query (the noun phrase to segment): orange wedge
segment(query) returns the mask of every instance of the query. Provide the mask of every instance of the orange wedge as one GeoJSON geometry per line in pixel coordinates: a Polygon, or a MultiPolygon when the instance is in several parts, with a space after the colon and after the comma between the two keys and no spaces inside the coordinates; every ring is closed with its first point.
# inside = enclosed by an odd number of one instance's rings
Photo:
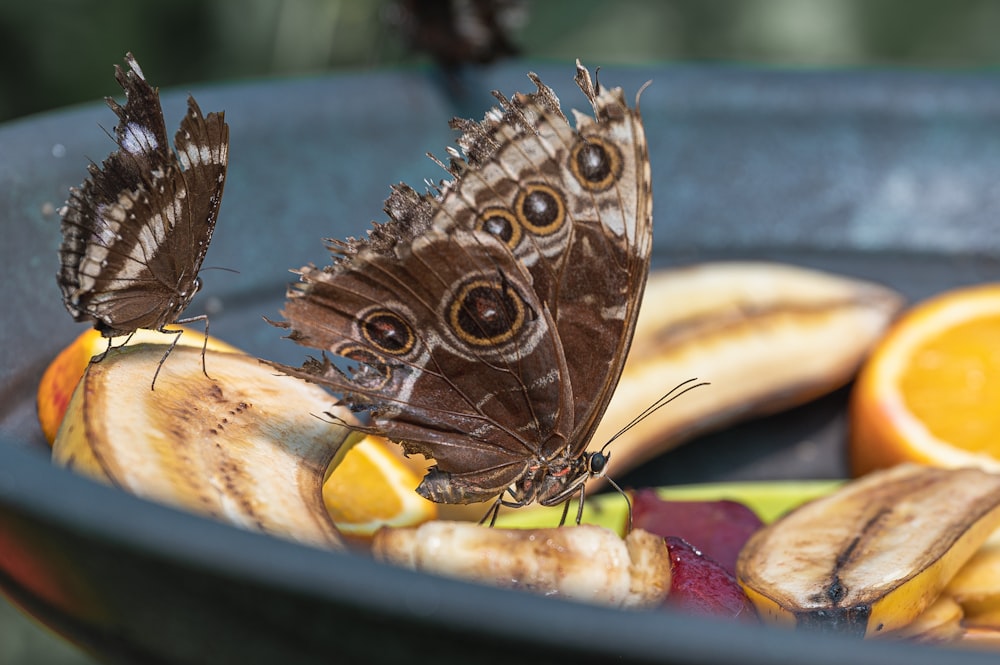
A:
{"type": "MultiPolygon", "coordinates": [[[[50,444],[54,441],[56,434],[63,419],[72,394],[92,358],[102,354],[108,349],[108,340],[95,329],[91,328],[80,335],[59,353],[46,369],[37,390],[37,413],[44,436],[50,444]]],[[[168,344],[173,340],[171,335],[148,330],[138,330],[128,341],[129,345],[141,343],[168,344]]],[[[199,330],[177,326],[186,332],[178,340],[179,345],[201,346],[204,342],[204,334],[199,330]]],[[[236,348],[216,338],[210,337],[206,348],[226,352],[237,352],[236,348]]],[[[127,337],[112,338],[112,346],[123,345],[127,337]]]]}
{"type": "Polygon", "coordinates": [[[392,448],[393,444],[378,436],[356,434],[354,443],[348,440],[330,466],[323,487],[323,498],[327,509],[341,533],[348,536],[368,538],[383,526],[411,526],[437,518],[437,505],[414,492],[422,477],[402,459],[400,454],[392,448]]]}
{"type": "Polygon", "coordinates": [[[850,460],[852,472],[858,475],[906,461],[949,467],[975,466],[1000,473],[1000,283],[953,290],[921,303],[897,321],[870,356],[853,389],[850,408],[850,460]]]}

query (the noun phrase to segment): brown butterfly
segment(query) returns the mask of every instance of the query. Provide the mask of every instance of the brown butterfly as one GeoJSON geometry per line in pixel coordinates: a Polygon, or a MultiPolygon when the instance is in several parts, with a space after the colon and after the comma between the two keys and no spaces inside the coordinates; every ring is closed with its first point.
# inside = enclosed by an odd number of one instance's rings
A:
{"type": "Polygon", "coordinates": [[[89,176],[79,188],[72,188],[66,205],[61,209],[63,237],[57,278],[66,308],[76,321],[94,321],[96,329],[109,339],[145,328],[176,335],[164,358],[173,348],[181,332],[167,326],[201,320],[209,327],[206,315],[179,319],[201,286],[198,273],[212,237],[221,202],[227,167],[229,130],[221,111],[204,117],[193,97],[188,98],[188,111],[175,137],[176,155],[168,143],[164,119],[157,91],[148,84],[132,53],[126,54],[127,72],[115,65],[115,77],[127,95],[124,107],[108,97],[107,103],[120,119],[114,131],[118,148],[100,166],[89,164],[89,176]]]}
{"type": "Polygon", "coordinates": [[[392,220],[378,225],[363,240],[329,241],[336,261],[325,269],[302,267],[299,282],[290,287],[281,325],[295,342],[351,360],[343,370],[325,356],[296,368],[277,365],[283,371],[332,388],[354,409],[371,411],[372,426],[365,428],[401,443],[407,454],[418,453],[436,460],[416,490],[424,497],[442,503],[473,503],[495,498],[493,517],[500,505],[559,504],[579,494],[582,511],[584,481],[605,472],[607,454],[586,449],[617,384],[629,348],[648,271],[651,243],[651,187],[647,148],[639,111],[628,108],[621,90],[595,87],[588,71],[577,62],[576,83],[593,106],[594,118],[576,112],[576,129],[570,126],[553,91],[529,73],[538,91],[505,99],[480,122],[454,119],[464,157],[453,149],[447,169],[454,179],[424,196],[403,184],[395,187],[384,208],[392,220]]]}

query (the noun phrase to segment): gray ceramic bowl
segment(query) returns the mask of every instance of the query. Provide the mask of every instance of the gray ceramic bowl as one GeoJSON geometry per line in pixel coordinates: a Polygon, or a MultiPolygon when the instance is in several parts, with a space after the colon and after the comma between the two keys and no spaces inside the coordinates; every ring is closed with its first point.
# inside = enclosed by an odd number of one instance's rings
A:
{"type": "MultiPolygon", "coordinates": [[[[426,661],[440,663],[881,663],[995,662],[992,656],[901,644],[869,643],[663,613],[635,614],[550,600],[387,568],[360,556],[321,551],[243,531],[146,502],[52,467],[34,415],[34,389],[47,361],[82,329],[64,312],[55,280],[60,225],[53,210],[82,178],[87,158],[100,162],[113,146],[98,126],[113,128],[114,116],[96,104],[0,126],[0,204],[4,299],[0,337],[0,590],[44,623],[112,663],[298,663],[426,661]]],[[[739,257],[780,259],[876,279],[917,298],[957,285],[999,277],[1000,163],[1000,80],[996,76],[884,72],[828,73],[664,67],[601,71],[601,80],[625,88],[630,98],[646,79],[654,82],[641,98],[654,172],[656,265],[739,257]]],[[[361,233],[380,213],[390,183],[443,176],[422,154],[439,153],[454,139],[445,122],[454,115],[480,116],[491,102],[487,90],[530,90],[522,62],[468,78],[461,96],[420,71],[388,72],[195,89],[203,110],[225,109],[232,129],[231,167],[219,226],[206,265],[238,269],[240,274],[208,270],[194,313],[211,297],[223,309],[212,317],[212,332],[258,355],[298,363],[305,353],[260,320],[279,310],[289,267],[327,260],[320,239],[361,233]]],[[[803,408],[702,439],[618,480],[635,485],[747,478],[843,476],[843,391],[803,408]]],[[[534,66],[567,106],[586,107],[572,83],[572,65],[534,66]]],[[[168,125],[175,127],[183,110],[183,92],[164,94],[168,125]]]]}

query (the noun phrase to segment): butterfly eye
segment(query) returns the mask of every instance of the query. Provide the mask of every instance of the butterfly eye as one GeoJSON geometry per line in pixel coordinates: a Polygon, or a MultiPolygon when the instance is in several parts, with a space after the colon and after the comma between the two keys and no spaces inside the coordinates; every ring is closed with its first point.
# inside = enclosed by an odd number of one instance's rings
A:
{"type": "Polygon", "coordinates": [[[517,218],[512,212],[504,208],[489,208],[481,213],[477,221],[477,229],[490,233],[500,239],[511,249],[515,248],[520,242],[522,235],[522,227],[517,218]]]}
{"type": "Polygon", "coordinates": [[[557,232],[563,225],[566,219],[566,209],[562,195],[551,186],[540,184],[533,184],[525,186],[518,195],[514,208],[518,219],[526,229],[537,235],[544,236],[557,232]]]}
{"type": "Polygon", "coordinates": [[[512,286],[496,280],[477,279],[467,283],[460,288],[448,308],[449,320],[452,329],[464,342],[478,346],[490,346],[508,341],[522,329],[525,320],[526,308],[522,297],[512,286]]]}
{"type": "Polygon", "coordinates": [[[606,470],[608,458],[604,453],[596,452],[591,454],[587,461],[588,473],[592,476],[603,476],[606,470]]]}
{"type": "Polygon", "coordinates": [[[621,175],[622,161],[620,153],[616,147],[602,139],[593,137],[580,140],[571,151],[569,167],[572,173],[581,186],[591,191],[602,191],[609,188],[621,175]]]}
{"type": "Polygon", "coordinates": [[[406,321],[392,311],[382,309],[369,312],[361,318],[361,329],[363,337],[370,343],[379,350],[390,355],[402,355],[408,353],[415,346],[415,336],[411,327],[406,321]]]}

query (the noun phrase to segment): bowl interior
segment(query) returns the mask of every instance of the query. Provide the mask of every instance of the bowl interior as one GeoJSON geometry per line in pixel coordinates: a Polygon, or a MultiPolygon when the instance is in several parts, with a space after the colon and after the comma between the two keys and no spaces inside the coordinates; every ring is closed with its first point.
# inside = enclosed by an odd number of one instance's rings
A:
{"type": "MultiPolygon", "coordinates": [[[[0,212],[8,238],[0,247],[6,275],[7,306],[0,325],[0,535],[26,552],[75,551],[75,562],[56,562],[85,593],[69,599],[40,591],[23,565],[0,556],[0,589],[42,620],[116,663],[154,654],[165,662],[198,661],[171,636],[254,662],[293,653],[308,663],[338,651],[387,662],[418,647],[450,663],[501,640],[497,655],[542,662],[556,655],[586,661],[615,656],[630,661],[793,662],[810,661],[920,662],[934,651],[832,640],[825,652],[803,636],[744,626],[726,628],[734,637],[723,644],[713,621],[670,615],[638,616],[560,603],[389,569],[355,556],[326,553],[226,527],[141,501],[50,467],[34,411],[34,387],[51,357],[83,329],[65,313],[55,281],[60,207],[70,186],[79,185],[88,159],[99,163],[114,146],[100,127],[113,128],[115,116],[100,103],[35,117],[0,127],[0,212]],[[412,641],[371,651],[388,625],[412,641]],[[154,605],[128,601],[136,589],[162,594],[154,605]],[[340,622],[334,637],[323,636],[324,622],[340,622]],[[162,636],[165,615],[176,635],[162,636]]],[[[654,175],[655,267],[724,258],[775,259],[873,279],[918,299],[954,286],[1000,278],[996,224],[1000,210],[1000,132],[1000,88],[991,76],[880,72],[792,72],[674,67],[603,68],[600,80],[624,88],[628,99],[649,79],[641,100],[654,175]]],[[[329,261],[320,239],[361,234],[377,219],[390,184],[445,177],[423,153],[442,155],[455,136],[446,127],[451,116],[480,117],[492,101],[487,92],[531,89],[524,72],[533,69],[558,92],[565,108],[586,108],[568,65],[516,63],[484,72],[459,90],[422,71],[384,72],[210,87],[193,91],[203,110],[225,109],[231,128],[230,168],[220,220],[202,275],[205,286],[189,313],[212,310],[212,332],[258,356],[295,364],[307,354],[261,318],[278,316],[290,268],[329,261]]],[[[845,390],[798,409],[704,437],[617,480],[635,486],[740,479],[841,477],[847,472],[843,457],[845,390]]],[[[162,94],[169,130],[184,110],[184,91],[162,94]]]]}

